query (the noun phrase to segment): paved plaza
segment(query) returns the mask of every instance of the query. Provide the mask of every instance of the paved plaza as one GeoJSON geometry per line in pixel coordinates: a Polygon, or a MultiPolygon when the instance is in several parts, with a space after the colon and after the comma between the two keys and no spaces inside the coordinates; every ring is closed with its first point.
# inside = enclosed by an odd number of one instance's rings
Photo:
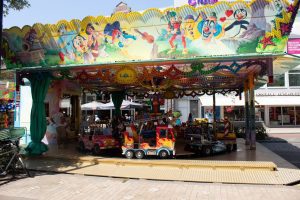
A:
{"type": "Polygon", "coordinates": [[[300,168],[300,136],[299,129],[294,129],[294,133],[293,130],[287,129],[291,133],[276,133],[268,134],[271,138],[269,142],[263,142],[261,143],[262,145],[278,155],[289,162],[290,163],[300,168]]]}
{"type": "Polygon", "coordinates": [[[208,200],[232,200],[236,199],[241,200],[255,200],[257,199],[266,200],[270,199],[275,200],[300,200],[300,187],[294,186],[277,186],[237,184],[203,183],[180,182],[174,181],[156,181],[137,179],[121,179],[78,175],[62,174],[36,174],[35,178],[27,178],[9,182],[0,186],[0,200],[7,200],[31,199],[60,200],[105,199],[130,200],[164,199],[181,200],[195,199],[208,200]]]}

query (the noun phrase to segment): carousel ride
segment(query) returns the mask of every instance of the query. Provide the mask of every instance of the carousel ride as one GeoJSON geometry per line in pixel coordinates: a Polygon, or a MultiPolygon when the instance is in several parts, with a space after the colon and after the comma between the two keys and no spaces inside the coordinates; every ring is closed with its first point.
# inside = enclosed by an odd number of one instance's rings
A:
{"type": "MultiPolygon", "coordinates": [[[[283,57],[288,38],[299,7],[299,1],[290,2],[283,0],[270,1],[266,0],[254,0],[250,2],[240,0],[233,2],[219,2],[213,5],[196,8],[187,5],[179,8],[170,8],[163,11],[156,9],[149,9],[144,12],[118,13],[110,17],[87,17],[82,20],[60,21],[56,24],[36,24],[31,27],[26,26],[21,29],[17,27],[4,30],[4,45],[5,49],[4,58],[7,68],[16,72],[17,76],[17,85],[21,84],[23,78],[28,78],[34,91],[39,95],[33,96],[34,102],[41,105],[51,82],[65,80],[75,83],[85,92],[101,94],[112,94],[112,99],[118,115],[122,102],[126,95],[131,97],[137,95],[152,99],[171,99],[192,96],[210,95],[232,93],[238,96],[245,92],[245,107],[247,114],[249,134],[255,134],[253,113],[254,109],[254,89],[264,83],[273,81],[273,76],[278,68],[273,66],[273,61],[283,57]],[[30,55],[23,59],[22,52],[30,55]]],[[[32,137],[34,143],[29,145],[28,151],[38,148],[44,149],[39,137],[32,137]]],[[[36,116],[30,122],[35,123],[44,116],[43,112],[36,112],[36,116]]],[[[255,137],[245,138],[255,149],[255,137]]],[[[44,131],[35,125],[36,130],[34,134],[43,135],[44,131]]],[[[289,68],[279,68],[280,72],[289,70],[289,68]]],[[[42,106],[32,106],[35,109],[42,106]]]]}

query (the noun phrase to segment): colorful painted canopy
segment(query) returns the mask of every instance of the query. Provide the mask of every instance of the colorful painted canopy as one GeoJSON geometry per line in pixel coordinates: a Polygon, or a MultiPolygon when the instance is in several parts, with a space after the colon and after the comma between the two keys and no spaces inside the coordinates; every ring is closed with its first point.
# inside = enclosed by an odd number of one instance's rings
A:
{"type": "Polygon", "coordinates": [[[254,0],[250,2],[239,0],[233,3],[223,2],[218,2],[214,4],[197,8],[188,5],[178,8],[170,8],[163,11],[156,9],[149,9],[142,13],[132,12],[127,14],[118,13],[110,17],[86,17],[81,21],[75,19],[71,21],[62,20],[55,24],[36,24],[32,26],[24,26],[23,28],[13,27],[4,31],[4,55],[7,68],[12,69],[21,69],[40,66],[45,68],[66,66],[71,67],[116,63],[125,64],[137,62],[159,62],[168,60],[176,62],[182,60],[195,60],[211,58],[216,61],[235,56],[256,56],[267,55],[272,56],[284,53],[288,37],[292,27],[293,19],[293,13],[297,12],[297,0],[292,4],[285,0],[254,0]]]}

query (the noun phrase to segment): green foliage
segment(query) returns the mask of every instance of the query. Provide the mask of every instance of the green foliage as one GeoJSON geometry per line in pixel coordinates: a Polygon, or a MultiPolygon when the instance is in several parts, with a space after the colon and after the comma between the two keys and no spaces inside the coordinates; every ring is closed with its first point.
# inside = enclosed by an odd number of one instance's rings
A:
{"type": "MultiPolygon", "coordinates": [[[[272,43],[273,41],[274,45],[267,45],[264,49],[263,44],[259,43],[258,44],[256,50],[256,51],[260,53],[268,52],[268,53],[270,52],[277,53],[275,52],[279,53],[283,53],[288,40],[288,37],[286,36],[281,37],[283,38],[272,38],[272,43]]],[[[260,41],[262,38],[261,36],[260,41]]]]}
{"type": "Polygon", "coordinates": [[[183,115],[181,113],[180,111],[174,111],[173,114],[174,117],[178,118],[183,115]]]}
{"type": "Polygon", "coordinates": [[[59,52],[59,50],[55,49],[47,49],[47,55],[54,55],[58,56],[59,52]]]}
{"type": "MultiPolygon", "coordinates": [[[[266,132],[266,129],[265,128],[261,126],[256,126],[258,127],[255,127],[256,136],[256,140],[265,140],[268,136],[266,132]]],[[[235,132],[237,137],[240,138],[244,138],[246,137],[245,128],[246,127],[235,127],[235,132]]]]}
{"type": "Polygon", "coordinates": [[[55,66],[59,64],[60,60],[60,59],[57,52],[56,56],[55,54],[48,54],[49,52],[48,50],[47,53],[48,55],[45,56],[45,65],[43,65],[41,66],[46,66],[46,65],[49,66],[55,66]]]}
{"type": "Polygon", "coordinates": [[[21,64],[12,62],[10,59],[8,59],[4,58],[4,62],[6,66],[7,69],[11,69],[20,68],[23,66],[21,64]]]}
{"type": "Polygon", "coordinates": [[[169,54],[170,53],[168,53],[171,48],[169,49],[159,52],[158,56],[160,57],[167,58],[185,58],[196,57],[197,55],[197,53],[191,50],[189,50],[188,54],[184,55],[182,52],[183,49],[178,49],[174,52],[169,54]]]}
{"type": "Polygon", "coordinates": [[[256,48],[258,43],[258,39],[257,39],[254,41],[250,42],[241,44],[237,50],[237,53],[242,54],[251,53],[256,52],[256,48]]]}
{"type": "Polygon", "coordinates": [[[11,10],[11,9],[19,11],[27,7],[30,7],[30,5],[28,1],[29,0],[4,0],[3,3],[3,15],[5,16],[9,14],[9,10],[11,10]]]}

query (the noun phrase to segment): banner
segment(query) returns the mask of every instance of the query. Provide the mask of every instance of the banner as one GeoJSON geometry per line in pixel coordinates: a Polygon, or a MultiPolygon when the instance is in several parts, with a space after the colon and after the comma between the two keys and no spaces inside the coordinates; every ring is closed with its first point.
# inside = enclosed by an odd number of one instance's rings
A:
{"type": "Polygon", "coordinates": [[[235,55],[248,55],[277,54],[284,53],[291,28],[291,13],[296,12],[294,6],[283,0],[258,0],[250,2],[240,0],[232,3],[224,2],[218,2],[212,5],[207,5],[197,8],[187,5],[177,8],[170,8],[163,11],[156,9],[149,9],[144,12],[118,13],[110,17],[86,17],[82,21],[75,19],[70,21],[62,20],[55,24],[36,24],[31,27],[26,25],[22,28],[14,27],[4,31],[4,56],[7,69],[25,68],[38,66],[43,67],[75,66],[84,65],[106,64],[118,62],[124,64],[135,61],[146,62],[161,60],[193,59],[206,57],[231,57],[235,55]]]}
{"type": "Polygon", "coordinates": [[[288,41],[288,45],[287,50],[288,54],[300,54],[300,38],[292,38],[294,39],[289,39],[288,41]]]}

